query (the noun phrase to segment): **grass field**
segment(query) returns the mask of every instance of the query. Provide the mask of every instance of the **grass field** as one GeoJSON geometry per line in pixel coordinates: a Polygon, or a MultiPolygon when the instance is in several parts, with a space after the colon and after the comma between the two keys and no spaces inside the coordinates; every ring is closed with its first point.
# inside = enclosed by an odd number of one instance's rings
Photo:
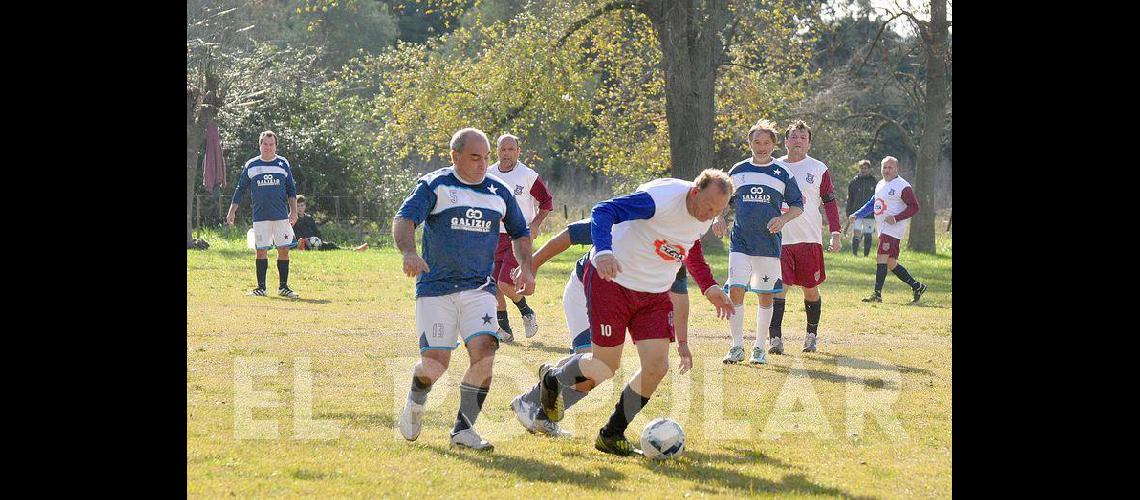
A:
{"type": "MultiPolygon", "coordinates": [[[[941,235],[936,256],[903,252],[902,261],[914,276],[931,285],[920,306],[909,306],[910,289],[888,274],[882,305],[861,303],[874,284],[874,258],[828,253],[818,353],[801,353],[805,321],[801,291],[790,291],[784,323],[786,356],[771,355],[763,367],[725,366],[719,361],[727,349],[728,330],[690,280],[690,335],[696,368],[683,376],[674,368],[626,434],[634,441],[647,421],[663,415],[681,422],[687,433],[686,452],[680,458],[659,462],[606,455],[592,449],[593,436],[608,417],[622,387],[636,369],[636,352],[629,347],[619,376],[601,386],[567,414],[562,426],[575,435],[557,440],[527,434],[515,420],[508,402],[535,381],[537,364],[565,356],[568,341],[561,305],[561,292],[572,264],[585,248],[576,246],[540,270],[536,295],[528,301],[537,312],[541,329],[535,339],[524,339],[517,309],[509,309],[518,340],[499,349],[493,386],[476,428],[497,447],[492,455],[451,449],[447,437],[458,407],[458,382],[468,362],[462,348],[455,351],[451,368],[431,393],[422,436],[414,443],[405,442],[394,428],[418,353],[413,314],[414,282],[401,273],[399,256],[389,247],[365,251],[293,252],[290,283],[303,299],[243,296],[255,284],[252,254],[241,237],[225,240],[211,233],[209,251],[187,250],[187,494],[194,497],[291,495],[413,497],[443,495],[459,497],[602,497],[616,494],[649,498],[758,495],[846,497],[950,497],[952,493],[952,263],[950,237],[941,235]]],[[[746,344],[755,333],[755,296],[746,299],[746,344]]],[[[719,281],[727,274],[727,255],[707,254],[719,281]]],[[[274,290],[278,272],[271,262],[267,281],[274,290]]]]}

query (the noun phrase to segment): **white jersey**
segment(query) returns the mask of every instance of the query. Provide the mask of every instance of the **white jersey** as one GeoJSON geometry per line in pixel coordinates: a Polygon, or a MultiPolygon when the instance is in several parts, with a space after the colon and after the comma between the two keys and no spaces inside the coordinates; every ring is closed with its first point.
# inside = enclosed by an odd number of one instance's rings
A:
{"type": "Polygon", "coordinates": [[[901,240],[909,226],[909,218],[891,224],[883,220],[888,216],[894,216],[900,214],[909,207],[902,198],[903,189],[911,188],[910,183],[898,175],[892,181],[880,180],[876,186],[874,208],[874,216],[879,228],[879,233],[901,240]]]}
{"type": "MultiPolygon", "coordinates": [[[[511,190],[526,220],[528,227],[538,212],[538,202],[531,194],[531,190],[535,182],[539,177],[538,173],[521,162],[517,162],[514,168],[508,172],[501,172],[500,165],[497,161],[489,167],[488,172],[504,182],[511,190]]],[[[500,233],[506,232],[504,227],[500,227],[500,233]]]]}
{"type": "MultiPolygon", "coordinates": [[[[789,162],[786,155],[777,159],[792,175],[796,181],[803,199],[803,213],[783,226],[781,230],[782,238],[782,245],[787,245],[799,243],[812,243],[823,244],[821,230],[823,218],[820,211],[821,207],[821,189],[824,179],[824,175],[828,170],[827,166],[820,161],[809,156],[798,162],[789,162]]],[[[785,202],[782,206],[782,212],[787,212],[789,207],[785,202]]]]}
{"type": "Polygon", "coordinates": [[[600,254],[612,252],[623,268],[614,281],[626,288],[643,292],[660,293],[668,291],[675,280],[678,271],[693,245],[712,226],[712,219],[702,222],[690,215],[686,207],[686,195],[696,184],[685,180],[666,178],[642,184],[635,193],[599,203],[594,209],[592,230],[594,246],[589,253],[592,261],[600,254]]]}

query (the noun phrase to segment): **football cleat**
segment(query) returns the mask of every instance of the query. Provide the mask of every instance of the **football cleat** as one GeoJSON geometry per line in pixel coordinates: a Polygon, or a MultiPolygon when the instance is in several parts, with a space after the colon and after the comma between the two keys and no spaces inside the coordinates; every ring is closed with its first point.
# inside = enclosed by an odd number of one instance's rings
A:
{"type": "Polygon", "coordinates": [[[251,291],[245,294],[248,296],[267,296],[266,291],[264,288],[256,288],[251,291]]]}
{"type": "Polygon", "coordinates": [[[472,449],[478,451],[490,452],[494,450],[494,446],[476,433],[472,427],[451,435],[451,444],[454,446],[472,449]]]}
{"type": "Polygon", "coordinates": [[[564,416],[564,399],[561,393],[561,385],[555,378],[553,386],[548,386],[546,382],[546,376],[554,366],[544,362],[539,369],[540,399],[542,408],[549,420],[553,422],[559,422],[564,416]]]}
{"type": "Polygon", "coordinates": [[[418,437],[422,428],[422,420],[425,409],[425,405],[420,405],[410,400],[408,400],[398,420],[398,426],[401,433],[404,438],[409,441],[415,441],[418,437]]]}
{"type": "Polygon", "coordinates": [[[522,317],[524,321],[525,327],[525,337],[530,338],[537,334],[539,326],[538,325],[535,312],[531,312],[530,314],[524,315],[522,317]]]}
{"type": "Polygon", "coordinates": [[[752,351],[751,356],[749,360],[749,364],[766,364],[766,353],[765,349],[761,346],[756,346],[752,351]]]}
{"type": "Polygon", "coordinates": [[[772,337],[768,340],[770,341],[770,346],[767,353],[784,355],[784,351],[781,337],[772,337]]]}
{"type": "Polygon", "coordinates": [[[278,290],[279,295],[284,297],[291,298],[300,298],[300,295],[295,292],[286,286],[282,287],[278,290]]]}
{"type": "Polygon", "coordinates": [[[817,335],[813,333],[808,333],[805,337],[804,346],[801,352],[815,352],[816,350],[817,335]]]}
{"type": "Polygon", "coordinates": [[[739,346],[731,347],[728,353],[723,359],[723,364],[735,364],[744,361],[745,354],[743,348],[739,346]]]}
{"type": "Polygon", "coordinates": [[[919,282],[917,287],[913,288],[913,299],[912,304],[918,302],[925,291],[927,290],[928,286],[924,283],[919,282]]]}
{"type": "Polygon", "coordinates": [[[882,303],[882,298],[880,292],[876,292],[871,295],[867,297],[862,299],[862,302],[875,302],[882,303]]]}
{"type": "Polygon", "coordinates": [[[497,331],[498,338],[502,342],[509,343],[514,341],[513,331],[505,330],[500,327],[497,331]]]}
{"type": "Polygon", "coordinates": [[[644,454],[641,450],[637,448],[623,436],[615,438],[606,437],[600,430],[595,442],[596,449],[605,453],[622,456],[639,455],[644,454]]]}
{"type": "Polygon", "coordinates": [[[529,433],[536,433],[535,424],[535,419],[540,408],[536,405],[523,399],[524,395],[520,394],[513,399],[510,405],[514,411],[517,419],[529,433]]]}

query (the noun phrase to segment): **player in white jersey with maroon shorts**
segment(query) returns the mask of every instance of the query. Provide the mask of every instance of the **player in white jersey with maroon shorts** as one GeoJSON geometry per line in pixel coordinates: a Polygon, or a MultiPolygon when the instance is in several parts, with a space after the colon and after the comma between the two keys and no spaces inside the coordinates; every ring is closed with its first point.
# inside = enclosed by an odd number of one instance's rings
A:
{"type": "Polygon", "coordinates": [[[926,284],[916,281],[898,261],[901,241],[909,225],[909,219],[919,211],[919,204],[910,184],[898,174],[898,160],[892,156],[886,156],[881,163],[882,179],[877,183],[875,193],[858,211],[849,215],[849,219],[864,218],[873,214],[879,227],[879,242],[875,286],[873,294],[861,301],[866,302],[882,302],[881,292],[888,269],[912,289],[913,297],[912,304],[918,302],[927,288],[926,284]]]}
{"type": "MultiPolygon", "coordinates": [[[[497,152],[499,161],[489,167],[488,172],[502,181],[509,187],[525,217],[533,238],[537,237],[542,223],[553,208],[552,196],[537,172],[518,161],[520,154],[518,137],[510,134],[504,134],[498,138],[497,152]]],[[[509,297],[519,310],[525,325],[525,337],[530,338],[538,332],[538,324],[535,312],[527,305],[525,297],[514,293],[511,272],[519,265],[513,254],[511,240],[502,227],[495,256],[495,265],[492,276],[497,282],[506,285],[498,287],[497,299],[498,336],[505,342],[513,341],[513,332],[510,326],[504,296],[509,297]]]]}
{"type": "MultiPolygon", "coordinates": [[[[831,235],[829,251],[838,253],[841,243],[841,229],[838,206],[835,200],[833,184],[827,167],[823,162],[806,155],[810,148],[811,130],[803,121],[797,120],[785,131],[785,146],[789,154],[778,159],[795,178],[803,198],[803,214],[786,224],[782,229],[782,243],[781,260],[784,286],[798,286],[803,288],[807,325],[803,352],[815,352],[822,302],[818,287],[826,278],[822,245],[820,205],[824,206],[831,235]]],[[[783,353],[782,324],[787,288],[774,299],[773,314],[770,329],[771,344],[770,353],[783,353]]]]}
{"type": "MultiPolygon", "coordinates": [[[[693,182],[676,179],[660,179],[641,185],[635,193],[601,202],[592,209],[591,233],[593,245],[583,277],[593,348],[591,353],[573,355],[573,359],[556,368],[540,370],[541,407],[551,422],[563,419],[565,401],[560,387],[590,381],[595,386],[612,377],[619,367],[627,330],[638,351],[641,368],[624,389],[608,422],[600,430],[595,442],[595,448],[606,453],[627,456],[640,452],[624,437],[624,432],[669,370],[669,347],[675,337],[668,291],[683,261],[691,264],[692,249],[712,224],[712,219],[724,210],[733,191],[732,182],[722,170],[706,169],[693,182]]],[[[718,286],[707,269],[700,273],[690,264],[690,269],[707,298],[714,303],[719,317],[732,316],[733,308],[726,294],[718,286]]],[[[678,349],[683,356],[690,356],[686,339],[679,339],[678,349]]]]}

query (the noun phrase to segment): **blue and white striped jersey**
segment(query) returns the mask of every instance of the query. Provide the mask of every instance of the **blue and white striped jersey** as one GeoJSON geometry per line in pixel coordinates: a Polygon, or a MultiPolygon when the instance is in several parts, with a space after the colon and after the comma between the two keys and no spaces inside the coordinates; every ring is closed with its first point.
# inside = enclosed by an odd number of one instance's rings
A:
{"type": "Polygon", "coordinates": [[[803,208],[803,199],[797,183],[792,175],[782,164],[775,160],[763,165],[753,164],[749,158],[734,165],[728,172],[736,189],[730,202],[736,210],[730,237],[730,251],[753,256],[780,257],[782,238],[781,232],[773,234],[768,231],[767,224],[773,218],[781,215],[781,205],[786,202],[790,206],[803,208]]]}
{"type": "Polygon", "coordinates": [[[272,160],[266,161],[257,156],[247,161],[239,175],[235,192],[231,200],[233,204],[240,204],[246,190],[250,190],[253,218],[254,222],[288,219],[289,209],[287,198],[296,196],[296,183],[289,162],[279,155],[272,160]]]}
{"type": "Polygon", "coordinates": [[[405,200],[395,216],[412,220],[417,226],[425,221],[421,254],[431,270],[427,273],[421,273],[417,279],[416,297],[425,297],[445,295],[465,290],[482,288],[493,294],[497,286],[491,276],[501,223],[513,240],[528,236],[530,232],[525,219],[510,189],[500,179],[487,174],[482,182],[474,185],[466,184],[457,177],[453,166],[435,171],[420,178],[409,196],[405,200]]]}

